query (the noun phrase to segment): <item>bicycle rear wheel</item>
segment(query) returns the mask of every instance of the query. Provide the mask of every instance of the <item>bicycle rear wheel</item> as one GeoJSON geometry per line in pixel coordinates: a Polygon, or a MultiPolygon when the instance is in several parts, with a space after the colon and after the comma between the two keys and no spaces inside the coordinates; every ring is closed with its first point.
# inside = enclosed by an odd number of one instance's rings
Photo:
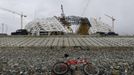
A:
{"type": "Polygon", "coordinates": [[[54,64],[53,68],[53,72],[58,75],[62,75],[68,72],[69,71],[69,67],[66,63],[62,62],[57,62],[59,63],[54,64]]]}

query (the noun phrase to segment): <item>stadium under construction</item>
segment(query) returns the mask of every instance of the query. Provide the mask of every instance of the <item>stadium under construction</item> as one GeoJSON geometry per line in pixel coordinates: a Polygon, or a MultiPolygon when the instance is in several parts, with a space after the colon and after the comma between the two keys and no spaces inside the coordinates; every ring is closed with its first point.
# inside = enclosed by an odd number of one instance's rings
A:
{"type": "MultiPolygon", "coordinates": [[[[120,36],[116,33],[114,31],[114,27],[113,25],[112,27],[98,19],[94,18],[88,19],[87,17],[73,16],[65,16],[62,4],[61,6],[62,12],[60,17],[55,16],[53,17],[38,19],[36,19],[30,22],[26,25],[24,29],[18,29],[16,32],[12,32],[10,36],[4,35],[6,34],[0,36],[0,74],[3,75],[91,75],[134,75],[134,37],[132,36],[120,36]],[[69,64],[68,62],[67,60],[69,60],[69,64]],[[88,62],[85,60],[89,60],[88,62]],[[82,60],[80,59],[83,58],[82,60]]],[[[112,18],[112,24],[114,25],[114,18],[107,15],[108,17],[112,18]]],[[[20,15],[22,20],[22,18],[26,16],[22,14],[17,14],[20,15]]]]}

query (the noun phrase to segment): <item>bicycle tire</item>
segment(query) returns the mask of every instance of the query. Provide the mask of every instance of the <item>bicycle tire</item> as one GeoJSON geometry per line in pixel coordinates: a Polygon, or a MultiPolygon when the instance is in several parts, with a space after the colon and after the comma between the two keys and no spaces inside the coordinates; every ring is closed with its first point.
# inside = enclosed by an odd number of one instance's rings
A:
{"type": "Polygon", "coordinates": [[[65,74],[69,71],[69,67],[68,64],[67,64],[63,62],[59,62],[55,64],[54,64],[53,68],[53,72],[57,75],[61,75],[65,74]]]}
{"type": "Polygon", "coordinates": [[[87,75],[97,75],[98,74],[98,70],[94,65],[90,64],[85,64],[83,67],[84,73],[87,75]]]}

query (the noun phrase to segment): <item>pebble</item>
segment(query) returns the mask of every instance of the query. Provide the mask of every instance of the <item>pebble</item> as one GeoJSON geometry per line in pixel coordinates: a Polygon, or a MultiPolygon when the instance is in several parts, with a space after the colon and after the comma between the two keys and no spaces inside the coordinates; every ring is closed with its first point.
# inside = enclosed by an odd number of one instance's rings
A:
{"type": "Polygon", "coordinates": [[[73,48],[73,50],[69,48],[1,48],[0,51],[0,74],[3,75],[44,75],[50,72],[51,72],[53,66],[58,60],[62,60],[65,53],[68,53],[70,58],[86,57],[84,58],[86,58],[98,68],[99,72],[99,74],[97,75],[134,75],[134,53],[133,49],[126,48],[126,50],[108,50],[104,49],[92,50],[82,50],[79,48],[73,48]]]}

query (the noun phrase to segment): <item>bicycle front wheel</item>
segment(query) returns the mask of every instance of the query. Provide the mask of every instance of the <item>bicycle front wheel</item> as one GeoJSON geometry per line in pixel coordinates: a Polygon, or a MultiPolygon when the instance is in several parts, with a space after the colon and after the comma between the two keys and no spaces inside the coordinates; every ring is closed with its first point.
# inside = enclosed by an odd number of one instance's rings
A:
{"type": "Polygon", "coordinates": [[[86,75],[97,75],[98,73],[98,69],[92,64],[85,64],[83,67],[83,69],[86,75]]]}

